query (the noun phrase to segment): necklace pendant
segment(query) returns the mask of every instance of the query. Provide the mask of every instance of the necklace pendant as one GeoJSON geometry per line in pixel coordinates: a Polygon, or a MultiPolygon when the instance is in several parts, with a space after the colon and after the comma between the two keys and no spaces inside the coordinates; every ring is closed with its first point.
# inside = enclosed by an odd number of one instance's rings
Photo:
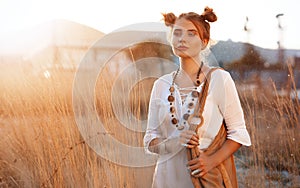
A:
{"type": "Polygon", "coordinates": [[[177,129],[179,130],[183,130],[184,128],[184,126],[182,125],[178,125],[177,129]]]}
{"type": "Polygon", "coordinates": [[[201,118],[199,117],[193,117],[189,120],[189,124],[192,126],[196,126],[200,124],[201,122],[201,118]]]}

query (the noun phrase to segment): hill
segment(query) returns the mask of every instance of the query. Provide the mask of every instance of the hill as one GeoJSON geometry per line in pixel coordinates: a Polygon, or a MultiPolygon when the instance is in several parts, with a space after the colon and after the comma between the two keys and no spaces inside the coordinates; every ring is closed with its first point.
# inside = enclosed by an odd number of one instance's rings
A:
{"type": "MultiPolygon", "coordinates": [[[[45,57],[52,59],[54,47],[64,48],[83,49],[86,50],[95,43],[97,47],[96,42],[101,38],[106,45],[101,48],[120,49],[127,45],[131,45],[127,42],[152,39],[167,44],[166,37],[166,31],[120,31],[113,33],[108,33],[109,37],[102,32],[81,24],[65,20],[54,20],[39,25],[29,30],[25,31],[14,37],[13,41],[8,38],[4,42],[1,38],[0,53],[2,64],[9,55],[9,62],[12,56],[16,56],[21,57],[26,60],[42,54],[49,53],[45,57]]],[[[224,41],[220,40],[215,42],[210,48],[218,62],[221,64],[229,63],[239,59],[243,56],[245,48],[245,43],[239,42],[235,42],[231,40],[224,41]]],[[[255,45],[255,48],[266,62],[272,64],[276,63],[278,58],[278,49],[265,49],[255,45]]],[[[284,56],[285,60],[296,56],[300,56],[300,50],[288,49],[284,49],[284,56]]],[[[153,26],[149,26],[150,29],[153,26]]]]}
{"type": "Polygon", "coordinates": [[[8,36],[0,38],[0,56],[17,55],[26,56],[49,46],[73,45],[78,46],[89,46],[93,44],[96,40],[102,37],[104,33],[87,26],[70,21],[59,19],[46,22],[38,25],[32,28],[12,34],[8,36]]]}
{"type": "MultiPolygon", "coordinates": [[[[225,41],[218,41],[215,45],[211,46],[211,50],[214,54],[219,63],[229,63],[239,59],[243,56],[245,48],[245,43],[239,42],[233,42],[232,40],[229,40],[225,41]]],[[[267,63],[268,63],[272,64],[277,63],[278,57],[278,50],[276,49],[268,49],[257,46],[254,46],[255,50],[257,50],[261,57],[265,59],[267,63]]],[[[284,52],[284,57],[285,61],[290,58],[293,57],[300,56],[300,50],[289,49],[285,49],[284,52]]]]}

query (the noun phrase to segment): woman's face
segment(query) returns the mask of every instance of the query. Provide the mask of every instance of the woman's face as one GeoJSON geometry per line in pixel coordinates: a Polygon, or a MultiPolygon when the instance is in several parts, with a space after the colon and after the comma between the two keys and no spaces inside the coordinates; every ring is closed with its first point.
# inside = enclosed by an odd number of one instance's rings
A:
{"type": "Polygon", "coordinates": [[[187,20],[183,18],[181,18],[176,21],[173,27],[171,41],[172,46],[174,54],[180,57],[185,58],[193,58],[198,56],[201,50],[203,50],[205,46],[201,39],[197,29],[192,22],[187,20]]]}

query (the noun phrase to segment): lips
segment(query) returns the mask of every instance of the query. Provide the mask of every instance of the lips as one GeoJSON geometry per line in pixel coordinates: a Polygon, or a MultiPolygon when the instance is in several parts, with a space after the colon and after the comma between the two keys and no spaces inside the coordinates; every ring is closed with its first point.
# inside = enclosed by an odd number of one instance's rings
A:
{"type": "Polygon", "coordinates": [[[181,51],[184,51],[188,49],[188,47],[184,46],[178,46],[177,49],[181,51]]]}

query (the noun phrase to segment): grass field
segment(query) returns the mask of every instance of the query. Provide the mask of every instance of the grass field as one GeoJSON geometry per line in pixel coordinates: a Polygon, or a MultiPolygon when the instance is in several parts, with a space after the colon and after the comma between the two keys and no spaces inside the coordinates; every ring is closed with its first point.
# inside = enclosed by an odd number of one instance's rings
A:
{"type": "MultiPolygon", "coordinates": [[[[62,78],[60,74],[54,75],[49,79],[27,76],[12,68],[1,69],[0,92],[0,187],[146,187],[150,187],[154,166],[142,167],[137,168],[118,165],[100,156],[89,146],[80,133],[77,126],[73,108],[72,95],[74,73],[69,73],[62,78]]],[[[279,96],[270,82],[270,87],[259,88],[249,91],[240,91],[241,101],[244,109],[247,126],[252,140],[252,147],[242,147],[236,154],[240,187],[300,187],[299,175],[300,163],[300,148],[299,115],[300,109],[299,100],[286,97],[279,96]]],[[[95,89],[96,107],[97,113],[101,119],[107,132],[117,140],[128,145],[142,147],[143,132],[129,131],[122,126],[111,103],[112,87],[114,80],[110,77],[108,72],[104,72],[98,79],[95,89]]],[[[125,116],[132,113],[138,120],[146,120],[147,104],[151,87],[154,79],[148,79],[135,86],[130,93],[129,106],[122,105],[125,97],[121,90],[112,94],[119,111],[125,116]]],[[[89,111],[79,111],[76,116],[81,115],[84,121],[90,121],[89,111]]],[[[96,135],[107,136],[102,132],[98,132],[96,135]]],[[[102,147],[110,147],[114,151],[114,145],[102,147]]],[[[124,153],[124,158],[132,154],[124,153]]]]}

